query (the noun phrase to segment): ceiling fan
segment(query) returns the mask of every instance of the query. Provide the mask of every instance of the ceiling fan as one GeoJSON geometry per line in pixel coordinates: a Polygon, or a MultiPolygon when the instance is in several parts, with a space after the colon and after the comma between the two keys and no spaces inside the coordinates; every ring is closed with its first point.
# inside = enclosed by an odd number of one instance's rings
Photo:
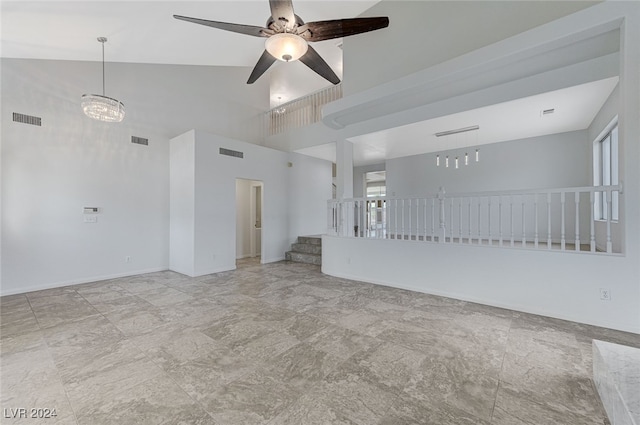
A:
{"type": "Polygon", "coordinates": [[[343,19],[311,22],[306,23],[294,12],[291,0],[269,0],[271,13],[264,27],[214,21],[175,15],[174,18],[237,33],[266,38],[265,50],[255,66],[246,84],[252,84],[277,60],[288,62],[299,60],[322,77],[334,84],[338,84],[340,80],[330,67],[315,50],[307,43],[349,36],[385,28],[389,25],[389,17],[374,17],[343,19]]]}

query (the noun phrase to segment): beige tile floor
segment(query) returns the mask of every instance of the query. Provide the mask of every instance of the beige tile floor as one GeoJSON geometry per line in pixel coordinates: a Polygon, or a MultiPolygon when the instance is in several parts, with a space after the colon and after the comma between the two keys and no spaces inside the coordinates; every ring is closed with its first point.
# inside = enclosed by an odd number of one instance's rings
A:
{"type": "Polygon", "coordinates": [[[1,424],[336,424],[487,424],[504,425],[537,424],[608,424],[591,378],[591,338],[640,346],[640,338],[636,335],[322,275],[317,266],[283,262],[260,266],[255,260],[243,260],[237,270],[192,279],[170,271],[1,297],[1,424]],[[56,417],[47,419],[18,418],[23,408],[28,416],[55,409],[56,417]]]}

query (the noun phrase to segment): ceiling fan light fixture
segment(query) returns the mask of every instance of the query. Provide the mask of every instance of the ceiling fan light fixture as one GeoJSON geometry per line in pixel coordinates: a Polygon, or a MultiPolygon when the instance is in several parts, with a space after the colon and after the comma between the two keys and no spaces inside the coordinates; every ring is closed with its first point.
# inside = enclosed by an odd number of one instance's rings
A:
{"type": "Polygon", "coordinates": [[[294,61],[299,59],[308,51],[308,42],[301,37],[297,35],[289,33],[278,33],[271,36],[265,41],[265,49],[274,57],[279,60],[286,62],[294,61]]]}

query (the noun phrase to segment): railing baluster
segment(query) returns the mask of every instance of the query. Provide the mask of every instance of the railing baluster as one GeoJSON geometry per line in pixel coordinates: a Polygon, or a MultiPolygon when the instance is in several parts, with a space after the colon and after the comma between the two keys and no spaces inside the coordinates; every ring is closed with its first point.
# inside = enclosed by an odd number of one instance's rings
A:
{"type": "Polygon", "coordinates": [[[580,242],[580,212],[579,214],[580,206],[580,192],[576,191],[574,195],[575,207],[575,251],[581,251],[580,242]]]}
{"type": "Polygon", "coordinates": [[[288,130],[310,125],[321,120],[321,110],[324,105],[342,97],[342,89],[341,84],[329,87],[295,100],[278,105],[263,115],[267,118],[263,122],[264,128],[262,131],[269,136],[284,132],[288,130]]]}
{"type": "Polygon", "coordinates": [[[561,195],[561,250],[565,250],[566,246],[565,239],[565,192],[561,192],[560,197],[561,195]]]}
{"type": "Polygon", "coordinates": [[[384,199],[382,203],[383,207],[383,218],[382,222],[383,228],[383,232],[382,237],[386,239],[388,234],[388,203],[386,199],[384,199]]]}
{"type": "Polygon", "coordinates": [[[522,194],[522,240],[521,245],[523,248],[526,247],[526,196],[522,194]]]}
{"type": "Polygon", "coordinates": [[[394,239],[398,240],[398,199],[395,199],[394,218],[395,223],[394,226],[394,239]]]}
{"type": "MultiPolygon", "coordinates": [[[[450,197],[450,217],[448,225],[450,237],[450,243],[454,243],[454,230],[453,225],[454,219],[454,207],[453,209],[454,203],[454,199],[450,197]]],[[[445,240],[446,242],[446,238],[445,236],[445,240]]]]}
{"type": "Polygon", "coordinates": [[[611,254],[612,250],[612,239],[611,232],[612,210],[612,204],[613,206],[612,197],[612,192],[610,188],[603,193],[607,195],[606,196],[607,218],[606,227],[606,252],[611,254]]]}
{"type": "Polygon", "coordinates": [[[411,240],[412,234],[412,200],[410,197],[408,200],[408,211],[409,215],[408,226],[408,240],[411,240]]]}
{"type": "Polygon", "coordinates": [[[419,199],[417,198],[415,199],[416,213],[416,225],[415,240],[418,241],[419,239],[420,229],[419,224],[420,220],[419,207],[419,199]]]}
{"type": "Polygon", "coordinates": [[[491,201],[492,197],[490,195],[488,198],[488,243],[490,246],[493,245],[492,235],[491,222],[491,207],[492,203],[491,201]]]}
{"type": "Polygon", "coordinates": [[[427,200],[425,197],[424,202],[424,232],[423,239],[426,243],[427,239],[427,200]]]}
{"type": "Polygon", "coordinates": [[[535,227],[534,232],[534,244],[535,248],[538,248],[539,242],[539,234],[538,229],[539,231],[538,216],[538,194],[534,194],[534,223],[535,227]]]}
{"type": "Polygon", "coordinates": [[[547,193],[547,249],[551,249],[552,245],[551,234],[551,193],[547,193]]]}
{"type": "Polygon", "coordinates": [[[356,203],[354,202],[350,202],[351,208],[351,213],[349,217],[351,221],[350,222],[350,228],[349,226],[350,234],[351,236],[355,236],[355,229],[356,215],[356,211],[355,207],[356,203]]]}
{"type": "Polygon", "coordinates": [[[435,198],[431,198],[431,241],[434,242],[435,228],[435,198]]]}
{"type": "Polygon", "coordinates": [[[590,192],[590,252],[596,252],[595,226],[595,207],[594,203],[595,201],[594,192],[590,192]]]}
{"type": "Polygon", "coordinates": [[[440,226],[439,235],[439,243],[446,243],[446,232],[447,228],[446,223],[445,200],[445,190],[441,187],[438,194],[438,198],[440,210],[439,217],[440,226]]]}
{"type": "Polygon", "coordinates": [[[606,186],[553,189],[537,191],[519,191],[489,192],[473,194],[447,195],[442,187],[436,196],[399,199],[373,198],[357,198],[327,201],[327,233],[335,236],[382,239],[400,239],[414,241],[429,241],[443,243],[473,244],[477,236],[478,243],[506,247],[527,246],[528,242],[538,249],[542,248],[541,241],[542,220],[546,220],[546,242],[544,249],[566,251],[574,243],[573,251],[582,252],[580,220],[588,220],[580,208],[586,208],[583,192],[588,193],[589,199],[590,221],[589,248],[584,248],[591,252],[613,253],[619,243],[613,219],[615,197],[622,187],[618,185],[606,186]],[[533,207],[531,238],[527,232],[529,214],[527,209],[533,207]],[[518,214],[516,202],[521,205],[521,230],[517,228],[516,218],[518,214]],[[596,226],[597,208],[602,208],[602,223],[596,226]],[[541,202],[546,202],[546,217],[541,215],[541,202]],[[570,202],[574,204],[575,213],[571,212],[570,202]],[[429,201],[432,215],[429,219],[429,201]],[[439,228],[436,232],[436,219],[439,223],[439,228]],[[521,233],[521,238],[517,239],[516,232],[521,233]],[[570,233],[575,228],[575,238],[570,233]],[[486,205],[486,217],[482,214],[486,205]],[[555,206],[557,198],[560,207],[555,206]],[[601,229],[602,235],[595,233],[601,229]],[[509,203],[507,212],[505,202],[509,203]]]}
{"type": "Polygon", "coordinates": [[[401,212],[402,210],[401,219],[401,227],[402,225],[401,232],[401,239],[404,240],[405,238],[405,201],[403,198],[401,201],[401,212]]]}
{"type": "Polygon", "coordinates": [[[502,196],[498,196],[498,210],[499,208],[498,215],[498,220],[499,240],[499,246],[503,246],[503,230],[502,209],[502,196]]]}
{"type": "Polygon", "coordinates": [[[356,238],[361,236],[362,226],[361,228],[362,223],[361,218],[362,212],[361,201],[357,200],[355,202],[354,200],[355,208],[355,225],[354,223],[355,229],[355,234],[356,238]]]}
{"type": "Polygon", "coordinates": [[[482,245],[481,225],[481,207],[482,199],[479,195],[478,200],[478,208],[477,225],[478,223],[477,229],[478,241],[478,245],[482,245]]]}
{"type": "Polygon", "coordinates": [[[459,198],[458,207],[458,212],[459,218],[458,222],[459,228],[459,238],[458,243],[462,243],[463,239],[462,234],[463,234],[462,225],[462,198],[459,198]]]}
{"type": "Polygon", "coordinates": [[[513,247],[514,245],[514,216],[513,207],[514,199],[512,194],[509,199],[510,203],[510,246],[513,247]]]}
{"type": "Polygon", "coordinates": [[[374,222],[375,212],[375,201],[367,201],[367,227],[368,237],[373,237],[375,233],[374,232],[375,220],[374,222]]]}
{"type": "Polygon", "coordinates": [[[363,206],[362,210],[363,217],[363,221],[365,221],[366,225],[366,229],[364,229],[367,235],[367,237],[371,237],[370,226],[370,218],[368,201],[364,200],[362,202],[363,206]]]}
{"type": "Polygon", "coordinates": [[[468,208],[468,243],[471,244],[472,242],[472,231],[471,224],[472,222],[471,215],[472,197],[469,197],[468,208]]]}

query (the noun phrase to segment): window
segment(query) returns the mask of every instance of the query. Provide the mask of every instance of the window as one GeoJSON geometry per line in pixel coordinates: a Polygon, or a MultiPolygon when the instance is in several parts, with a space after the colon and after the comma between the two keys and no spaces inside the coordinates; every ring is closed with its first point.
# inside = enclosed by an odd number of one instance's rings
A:
{"type": "Polygon", "coordinates": [[[382,185],[374,186],[373,186],[369,184],[367,186],[367,197],[385,197],[386,195],[386,187],[382,181],[382,185]]]}
{"type": "MultiPolygon", "coordinates": [[[[618,165],[618,128],[617,123],[615,120],[609,127],[610,129],[594,144],[594,186],[607,186],[619,184],[618,177],[619,172],[618,165]]],[[[619,196],[618,192],[612,192],[611,199],[607,199],[607,192],[601,192],[596,194],[595,205],[595,218],[598,220],[608,220],[608,215],[609,203],[611,203],[611,221],[617,221],[619,217],[619,196]]]]}

